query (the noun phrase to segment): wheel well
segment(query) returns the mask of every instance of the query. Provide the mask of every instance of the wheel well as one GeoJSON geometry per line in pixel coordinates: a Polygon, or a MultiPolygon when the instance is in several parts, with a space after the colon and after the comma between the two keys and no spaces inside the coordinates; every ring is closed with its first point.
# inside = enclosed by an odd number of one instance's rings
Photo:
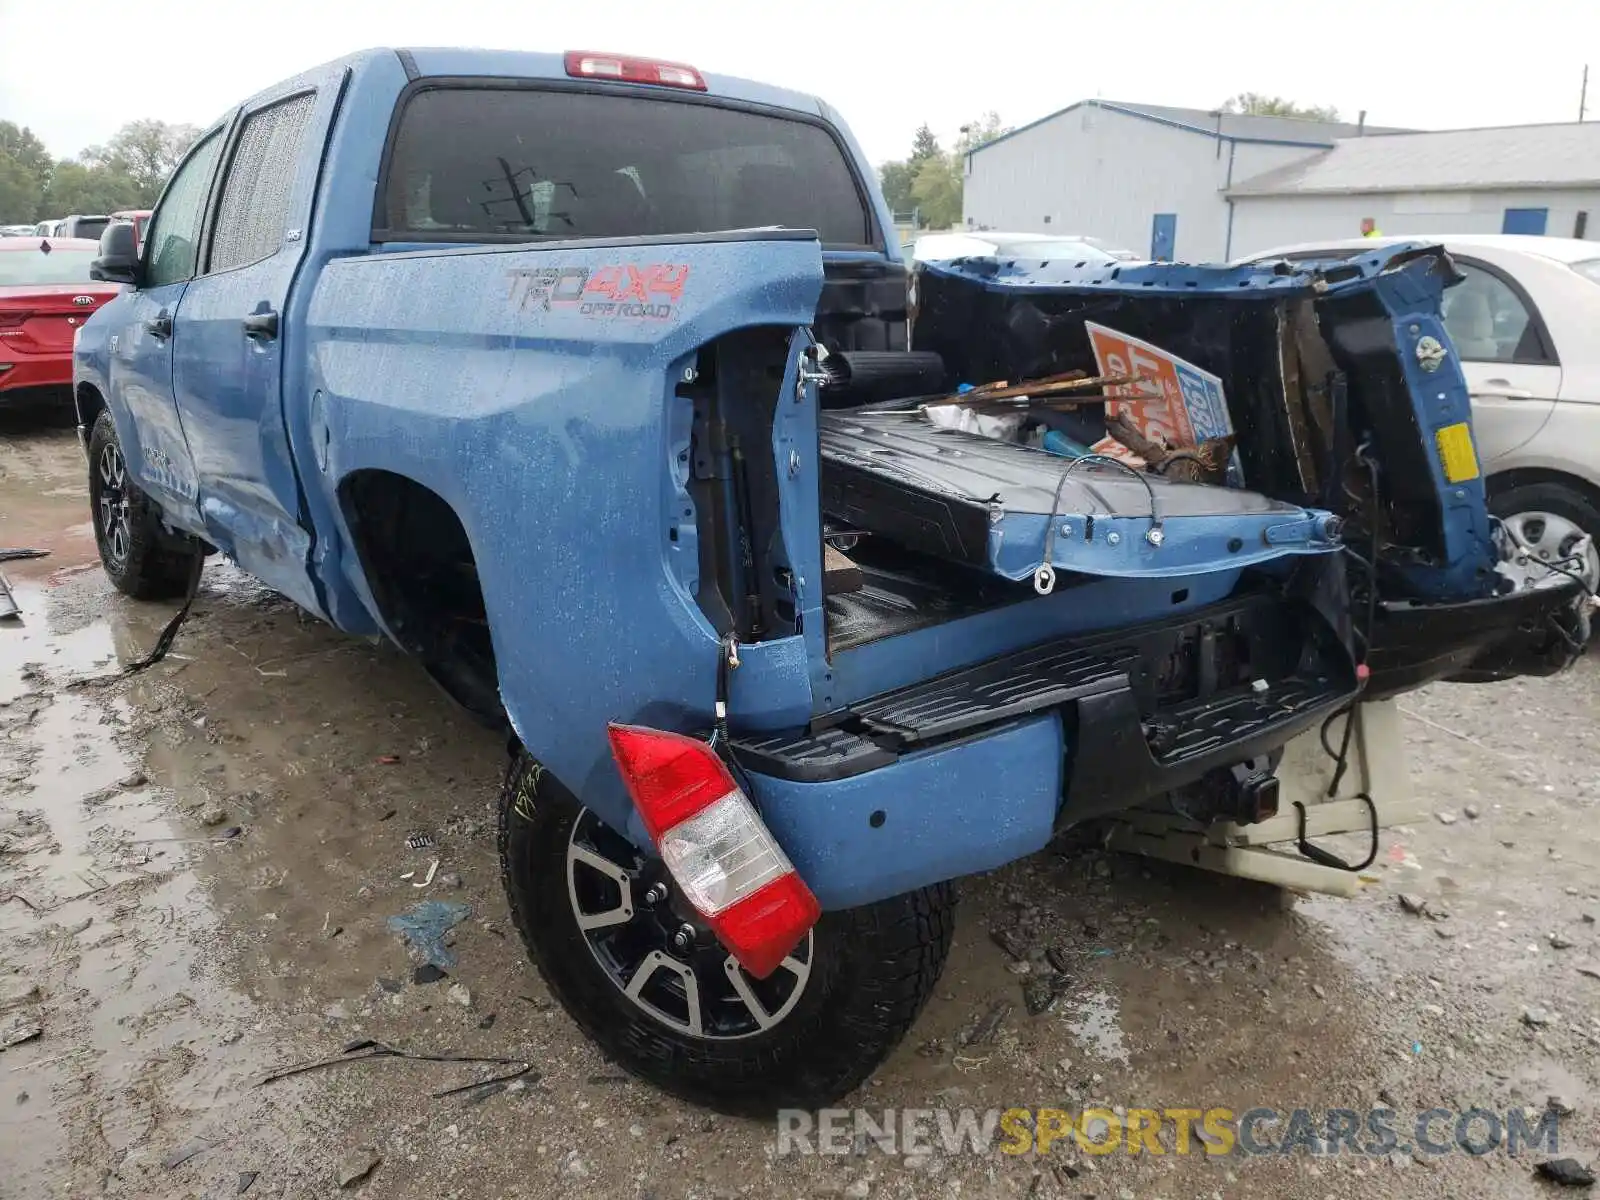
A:
{"type": "Polygon", "coordinates": [[[1486,481],[1490,494],[1503,493],[1517,487],[1543,483],[1560,485],[1577,492],[1585,498],[1591,506],[1600,512],[1600,488],[1581,477],[1556,470],[1540,468],[1517,468],[1493,475],[1486,481]]]}
{"type": "Polygon", "coordinates": [[[78,385],[75,394],[76,406],[79,422],[86,430],[92,428],[100,412],[107,406],[104,398],[94,386],[86,383],[78,385]]]}
{"type": "Polygon", "coordinates": [[[449,503],[432,490],[400,474],[378,470],[352,472],[339,486],[339,498],[363,571],[380,616],[402,648],[415,655],[444,690],[481,720],[497,726],[504,722],[493,645],[474,555],[464,527],[449,503]]]}

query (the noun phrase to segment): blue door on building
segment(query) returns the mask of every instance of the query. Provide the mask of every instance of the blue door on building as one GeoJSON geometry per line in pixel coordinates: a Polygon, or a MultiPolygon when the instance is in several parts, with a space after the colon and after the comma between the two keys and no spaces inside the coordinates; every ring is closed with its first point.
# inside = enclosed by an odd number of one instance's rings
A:
{"type": "Polygon", "coordinates": [[[1548,212],[1547,208],[1509,208],[1504,211],[1502,234],[1522,234],[1542,236],[1546,233],[1546,225],[1548,212]]]}
{"type": "Polygon", "coordinates": [[[1153,215],[1150,257],[1157,261],[1172,261],[1174,257],[1176,223],[1177,215],[1173,213],[1158,213],[1153,215]]]}

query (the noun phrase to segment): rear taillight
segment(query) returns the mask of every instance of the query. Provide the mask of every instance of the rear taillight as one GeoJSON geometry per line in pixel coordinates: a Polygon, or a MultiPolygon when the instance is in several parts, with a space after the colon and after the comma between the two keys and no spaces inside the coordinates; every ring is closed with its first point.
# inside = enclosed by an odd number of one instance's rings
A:
{"type": "Polygon", "coordinates": [[[614,724],[608,728],[613,753],[645,827],[684,896],[748,973],[759,979],[771,974],[821,916],[818,903],[711,746],[690,737],[642,727],[614,724]]]}
{"type": "Polygon", "coordinates": [[[589,78],[683,88],[701,91],[708,90],[704,79],[698,70],[685,64],[602,53],[569,51],[564,56],[566,74],[575,78],[589,78]]]}

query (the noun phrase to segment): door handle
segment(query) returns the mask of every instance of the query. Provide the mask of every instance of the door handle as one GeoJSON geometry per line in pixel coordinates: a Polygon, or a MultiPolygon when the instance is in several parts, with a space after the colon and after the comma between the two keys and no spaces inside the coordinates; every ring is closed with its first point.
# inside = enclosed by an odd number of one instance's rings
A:
{"type": "Polygon", "coordinates": [[[169,312],[163,309],[154,317],[143,321],[143,328],[154,337],[159,340],[165,340],[171,337],[173,328],[172,320],[169,312]]]}
{"type": "Polygon", "coordinates": [[[1485,397],[1512,399],[1532,399],[1534,393],[1530,390],[1512,386],[1509,380],[1501,378],[1487,379],[1482,386],[1473,390],[1472,394],[1485,397]]]}
{"type": "Polygon", "coordinates": [[[279,331],[279,313],[270,309],[265,311],[248,315],[243,321],[244,332],[247,338],[266,341],[276,339],[279,331]]]}

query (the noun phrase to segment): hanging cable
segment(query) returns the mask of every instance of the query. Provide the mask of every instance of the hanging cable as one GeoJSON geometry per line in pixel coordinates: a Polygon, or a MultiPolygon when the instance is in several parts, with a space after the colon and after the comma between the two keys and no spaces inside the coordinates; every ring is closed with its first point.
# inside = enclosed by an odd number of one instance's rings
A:
{"type": "Polygon", "coordinates": [[[1055,573],[1053,565],[1053,551],[1057,528],[1057,520],[1066,482],[1076,468],[1089,461],[1097,461],[1126,471],[1145,487],[1150,505],[1150,525],[1146,539],[1153,545],[1159,546],[1163,539],[1162,524],[1156,492],[1147,476],[1129,464],[1109,455],[1101,454],[1088,454],[1072,460],[1063,470],[1058,480],[1045,530],[1042,563],[1035,573],[1035,590],[1041,595],[1048,595],[1054,589],[1055,573]]]}

